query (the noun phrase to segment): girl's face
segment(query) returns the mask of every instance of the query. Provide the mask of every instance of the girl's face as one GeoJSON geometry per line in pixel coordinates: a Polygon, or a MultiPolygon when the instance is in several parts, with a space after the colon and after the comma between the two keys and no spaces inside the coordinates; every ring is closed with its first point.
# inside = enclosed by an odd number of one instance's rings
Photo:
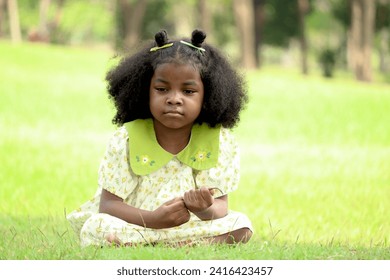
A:
{"type": "Polygon", "coordinates": [[[158,65],[151,80],[149,95],[150,99],[150,110],[154,118],[155,124],[161,125],[166,128],[172,129],[191,128],[194,122],[199,115],[203,104],[204,90],[203,84],[199,72],[193,66],[185,64],[169,63],[158,65]]]}

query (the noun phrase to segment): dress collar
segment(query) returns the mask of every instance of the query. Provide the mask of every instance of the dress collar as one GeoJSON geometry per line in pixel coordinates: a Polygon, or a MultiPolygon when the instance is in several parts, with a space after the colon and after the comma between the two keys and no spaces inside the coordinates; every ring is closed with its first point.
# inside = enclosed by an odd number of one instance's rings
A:
{"type": "Polygon", "coordinates": [[[205,170],[216,166],[218,161],[220,126],[211,129],[207,124],[198,125],[194,123],[189,143],[183,150],[176,155],[171,154],[162,148],[157,141],[155,133],[152,119],[141,119],[130,122],[124,124],[129,136],[129,151],[130,165],[133,172],[138,175],[147,175],[158,170],[175,157],[183,163],[197,170],[205,170]]]}

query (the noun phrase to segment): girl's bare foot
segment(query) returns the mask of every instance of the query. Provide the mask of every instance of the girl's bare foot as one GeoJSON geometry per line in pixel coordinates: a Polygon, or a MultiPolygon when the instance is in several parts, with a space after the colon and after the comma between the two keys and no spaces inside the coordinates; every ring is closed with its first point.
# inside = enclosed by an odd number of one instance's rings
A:
{"type": "Polygon", "coordinates": [[[115,234],[109,234],[106,238],[107,242],[111,245],[113,245],[117,247],[126,246],[133,246],[133,244],[131,243],[122,243],[119,239],[115,234]]]}

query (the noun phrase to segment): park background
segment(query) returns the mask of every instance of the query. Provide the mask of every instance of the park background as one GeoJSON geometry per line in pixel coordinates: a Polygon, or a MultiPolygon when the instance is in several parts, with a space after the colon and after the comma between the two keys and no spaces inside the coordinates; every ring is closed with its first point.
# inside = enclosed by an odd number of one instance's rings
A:
{"type": "Polygon", "coordinates": [[[261,0],[164,0],[122,0],[114,1],[92,0],[0,0],[0,259],[389,259],[390,156],[390,52],[390,0],[299,0],[295,1],[261,0]],[[132,53],[143,40],[151,40],[156,32],[164,27],[172,37],[189,37],[192,30],[198,26],[208,33],[207,41],[221,48],[247,80],[250,99],[239,124],[233,131],[241,147],[241,180],[239,189],[230,195],[230,208],[247,214],[253,222],[256,234],[248,244],[241,246],[208,246],[172,248],[166,246],[130,248],[80,248],[77,238],[64,217],[92,196],[97,186],[97,170],[109,138],[115,127],[110,123],[115,111],[105,92],[104,74],[116,63],[121,55],[132,53]]]}

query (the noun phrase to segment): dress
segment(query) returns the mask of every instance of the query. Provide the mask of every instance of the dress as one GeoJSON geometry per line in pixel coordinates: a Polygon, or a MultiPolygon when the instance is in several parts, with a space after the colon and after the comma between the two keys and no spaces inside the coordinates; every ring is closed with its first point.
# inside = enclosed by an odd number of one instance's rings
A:
{"type": "Polygon", "coordinates": [[[157,142],[153,128],[153,123],[151,119],[137,120],[125,124],[116,131],[110,140],[99,169],[98,188],[93,198],[85,203],[79,208],[70,213],[67,217],[80,240],[82,246],[95,245],[105,245],[107,234],[114,234],[122,243],[143,243],[192,241],[223,234],[241,228],[248,228],[253,231],[250,220],[244,214],[230,210],[226,216],[222,218],[208,221],[203,221],[193,214],[188,222],[176,227],[164,229],[152,229],[128,223],[118,218],[98,211],[101,192],[102,188],[120,197],[128,204],[141,209],[152,211],[174,197],[182,196],[188,190],[204,186],[220,188],[214,194],[214,198],[226,194],[237,189],[239,181],[239,158],[238,147],[233,137],[227,129],[221,127],[210,128],[206,125],[194,125],[189,143],[186,148],[177,155],[173,155],[165,151],[157,142]]]}

